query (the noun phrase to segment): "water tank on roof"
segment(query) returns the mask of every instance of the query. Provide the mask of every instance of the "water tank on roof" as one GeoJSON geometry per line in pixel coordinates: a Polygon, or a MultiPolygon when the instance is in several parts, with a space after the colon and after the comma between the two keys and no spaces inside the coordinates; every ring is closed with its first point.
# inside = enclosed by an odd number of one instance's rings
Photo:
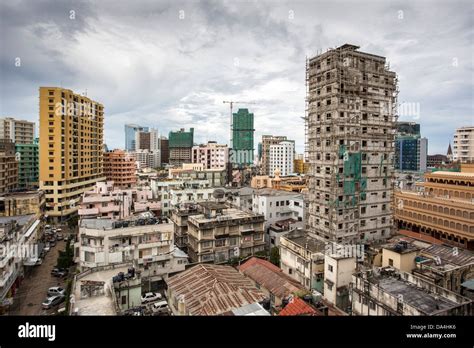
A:
{"type": "Polygon", "coordinates": [[[215,199],[220,199],[224,198],[225,194],[225,191],[221,189],[215,189],[212,194],[215,199]]]}

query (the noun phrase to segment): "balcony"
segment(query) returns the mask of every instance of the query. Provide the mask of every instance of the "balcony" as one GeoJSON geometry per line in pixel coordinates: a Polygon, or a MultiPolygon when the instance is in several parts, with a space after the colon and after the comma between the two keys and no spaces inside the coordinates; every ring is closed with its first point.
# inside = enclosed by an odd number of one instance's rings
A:
{"type": "Polygon", "coordinates": [[[99,214],[99,209],[97,208],[86,208],[82,209],[79,209],[78,212],[79,215],[95,215],[99,214]]]}

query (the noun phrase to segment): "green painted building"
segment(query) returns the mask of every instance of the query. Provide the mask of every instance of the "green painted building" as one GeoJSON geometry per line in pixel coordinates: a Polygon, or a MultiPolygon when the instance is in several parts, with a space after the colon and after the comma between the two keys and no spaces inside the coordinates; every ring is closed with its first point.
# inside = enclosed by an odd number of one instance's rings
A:
{"type": "Polygon", "coordinates": [[[15,147],[16,155],[18,162],[19,169],[18,172],[18,188],[26,188],[28,189],[37,188],[39,183],[39,151],[38,138],[36,138],[33,144],[16,144],[15,147]]]}
{"type": "Polygon", "coordinates": [[[192,163],[192,150],[194,139],[194,128],[190,128],[189,132],[182,129],[178,131],[173,131],[169,132],[169,164],[174,165],[180,165],[184,163],[192,163]]]}
{"type": "Polygon", "coordinates": [[[232,148],[231,159],[232,163],[240,167],[253,164],[254,154],[254,113],[249,113],[248,109],[239,109],[237,113],[233,113],[232,122],[232,148]]]}

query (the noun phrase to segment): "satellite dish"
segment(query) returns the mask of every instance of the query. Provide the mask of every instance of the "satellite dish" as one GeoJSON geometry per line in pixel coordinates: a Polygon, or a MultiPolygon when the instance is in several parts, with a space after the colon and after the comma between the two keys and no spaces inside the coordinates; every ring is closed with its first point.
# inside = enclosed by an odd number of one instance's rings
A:
{"type": "Polygon", "coordinates": [[[220,199],[224,198],[225,195],[225,191],[221,189],[217,189],[213,191],[213,194],[212,194],[215,199],[220,199]]]}

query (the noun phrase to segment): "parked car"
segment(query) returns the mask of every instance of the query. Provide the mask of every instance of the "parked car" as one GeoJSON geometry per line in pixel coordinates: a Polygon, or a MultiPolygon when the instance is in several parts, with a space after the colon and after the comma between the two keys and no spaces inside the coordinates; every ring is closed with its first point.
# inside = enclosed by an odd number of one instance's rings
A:
{"type": "Polygon", "coordinates": [[[41,265],[43,260],[41,259],[43,258],[38,258],[35,264],[35,266],[37,266],[41,265]]]}
{"type": "Polygon", "coordinates": [[[45,247],[42,249],[46,252],[48,252],[50,249],[51,248],[49,243],[46,243],[45,247]]]}
{"type": "Polygon", "coordinates": [[[64,239],[64,236],[60,233],[58,233],[56,237],[57,240],[60,241],[64,239]]]}
{"type": "Polygon", "coordinates": [[[142,303],[147,303],[155,301],[162,299],[162,295],[159,293],[151,292],[147,292],[149,293],[145,293],[141,298],[142,303]]]}
{"type": "Polygon", "coordinates": [[[56,276],[54,277],[59,277],[61,278],[67,276],[68,272],[68,270],[67,269],[59,268],[53,268],[52,272],[51,270],[51,275],[56,276]]]}
{"type": "Polygon", "coordinates": [[[56,242],[55,239],[51,239],[49,242],[51,248],[52,247],[56,246],[56,242]]]}
{"type": "Polygon", "coordinates": [[[58,233],[62,232],[62,229],[61,228],[57,228],[56,231],[58,233]]]}
{"type": "Polygon", "coordinates": [[[47,293],[48,295],[48,297],[57,296],[59,295],[64,296],[65,294],[65,290],[63,288],[59,287],[53,287],[49,288],[47,293]]]}
{"type": "Polygon", "coordinates": [[[154,303],[151,308],[151,309],[153,313],[154,314],[169,313],[169,308],[167,303],[168,302],[164,300],[154,303]]]}
{"type": "Polygon", "coordinates": [[[55,295],[57,296],[48,297],[42,304],[42,308],[45,309],[49,309],[60,304],[61,303],[65,300],[65,296],[63,295],[55,295]]]}

